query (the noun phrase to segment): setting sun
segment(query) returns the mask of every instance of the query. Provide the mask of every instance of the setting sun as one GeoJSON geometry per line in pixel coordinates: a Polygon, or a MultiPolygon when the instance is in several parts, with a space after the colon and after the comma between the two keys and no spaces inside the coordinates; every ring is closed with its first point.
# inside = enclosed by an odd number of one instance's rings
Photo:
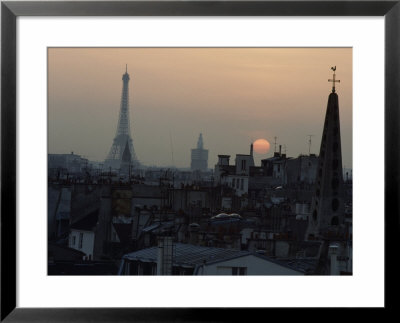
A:
{"type": "Polygon", "coordinates": [[[270,147],[270,143],[265,139],[257,139],[253,144],[254,151],[259,154],[265,154],[269,151],[270,147]]]}

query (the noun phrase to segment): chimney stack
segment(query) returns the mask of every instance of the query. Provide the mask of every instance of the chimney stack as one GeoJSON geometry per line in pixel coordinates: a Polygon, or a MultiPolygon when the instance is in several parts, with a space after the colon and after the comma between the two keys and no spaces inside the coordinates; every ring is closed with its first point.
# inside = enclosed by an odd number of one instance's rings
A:
{"type": "Polygon", "coordinates": [[[158,246],[157,269],[157,275],[172,275],[173,257],[173,244],[172,237],[167,236],[163,236],[159,238],[158,242],[158,246]]]}
{"type": "Polygon", "coordinates": [[[337,259],[339,246],[336,244],[331,244],[330,246],[329,244],[330,263],[330,275],[339,275],[339,268],[337,259]]]}

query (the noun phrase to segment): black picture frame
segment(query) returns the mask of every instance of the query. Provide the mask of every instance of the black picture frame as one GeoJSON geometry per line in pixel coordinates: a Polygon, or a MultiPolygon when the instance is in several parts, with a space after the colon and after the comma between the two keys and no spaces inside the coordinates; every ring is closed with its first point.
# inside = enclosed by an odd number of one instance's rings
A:
{"type": "MultiPolygon", "coordinates": [[[[243,311],[252,311],[249,315],[266,315],[261,309],[242,309],[216,308],[212,309],[162,308],[71,308],[16,308],[16,245],[17,241],[16,228],[16,99],[16,47],[17,39],[16,20],[18,16],[385,16],[385,22],[385,310],[395,309],[397,297],[390,293],[390,289],[396,289],[399,280],[394,261],[398,254],[397,239],[399,231],[399,137],[400,103],[399,99],[400,81],[400,0],[390,1],[267,1],[120,1],[75,1],[71,2],[45,1],[2,1],[1,6],[1,287],[1,321],[10,322],[77,322],[96,321],[100,322],[159,321],[237,321],[243,311]]],[[[287,315],[287,309],[274,309],[280,315],[287,315]]],[[[335,311],[331,315],[341,318],[335,311]]],[[[371,232],[371,244],[373,240],[371,232]]]]}

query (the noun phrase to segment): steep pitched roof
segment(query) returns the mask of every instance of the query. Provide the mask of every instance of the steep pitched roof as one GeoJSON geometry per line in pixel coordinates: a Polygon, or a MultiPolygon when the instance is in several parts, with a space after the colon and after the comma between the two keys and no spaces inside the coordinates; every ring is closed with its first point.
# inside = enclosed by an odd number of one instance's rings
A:
{"type": "Polygon", "coordinates": [[[79,220],[71,225],[70,228],[73,229],[88,231],[92,231],[95,227],[97,224],[98,220],[98,216],[99,210],[95,210],[95,211],[90,213],[86,216],[80,220],[79,220]]]}

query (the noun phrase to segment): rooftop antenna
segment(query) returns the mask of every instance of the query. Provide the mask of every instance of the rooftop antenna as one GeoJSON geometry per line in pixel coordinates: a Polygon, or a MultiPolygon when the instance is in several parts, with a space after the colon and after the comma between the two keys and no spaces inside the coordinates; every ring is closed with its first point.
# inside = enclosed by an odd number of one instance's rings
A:
{"type": "Polygon", "coordinates": [[[126,74],[127,72],[127,63],[126,65],[126,74]]]}
{"type": "Polygon", "coordinates": [[[274,154],[276,152],[277,146],[277,138],[275,135],[274,140],[274,154]]]}
{"type": "Polygon", "coordinates": [[[174,162],[173,149],[172,139],[171,130],[170,132],[170,139],[171,153],[172,162],[172,166],[174,166],[174,162]]]}
{"type": "Polygon", "coordinates": [[[308,135],[309,139],[308,141],[309,149],[309,156],[311,153],[311,146],[312,142],[311,138],[315,135],[308,135]]]}
{"type": "Polygon", "coordinates": [[[340,80],[336,80],[335,76],[336,78],[335,70],[336,72],[336,66],[333,67],[331,67],[331,69],[334,73],[333,75],[333,79],[328,79],[328,82],[333,82],[332,91],[332,93],[335,93],[335,84],[336,82],[340,83],[340,80]]]}

